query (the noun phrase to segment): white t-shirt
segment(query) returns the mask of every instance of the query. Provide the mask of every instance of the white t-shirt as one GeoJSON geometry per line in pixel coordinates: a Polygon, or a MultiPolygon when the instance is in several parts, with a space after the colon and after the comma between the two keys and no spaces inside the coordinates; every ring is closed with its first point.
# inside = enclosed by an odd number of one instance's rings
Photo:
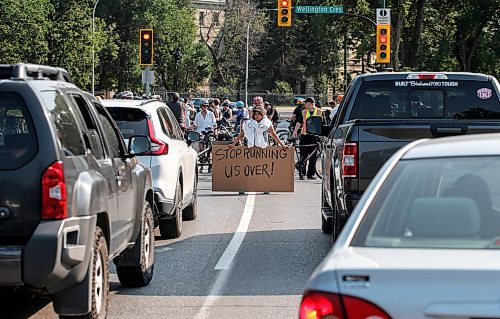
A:
{"type": "Polygon", "coordinates": [[[272,126],[272,122],[266,117],[265,117],[259,122],[252,119],[243,122],[243,128],[244,134],[247,140],[248,147],[257,147],[264,148],[268,147],[268,129],[272,126]]]}
{"type": "Polygon", "coordinates": [[[338,111],[339,105],[336,105],[336,106],[332,108],[332,110],[330,114],[330,118],[332,121],[338,111]]]}
{"type": "Polygon", "coordinates": [[[200,133],[201,133],[207,129],[205,128],[212,128],[216,125],[216,121],[214,113],[210,111],[206,111],[208,112],[204,118],[201,111],[196,114],[195,119],[193,124],[196,126],[196,131],[200,133]]]}

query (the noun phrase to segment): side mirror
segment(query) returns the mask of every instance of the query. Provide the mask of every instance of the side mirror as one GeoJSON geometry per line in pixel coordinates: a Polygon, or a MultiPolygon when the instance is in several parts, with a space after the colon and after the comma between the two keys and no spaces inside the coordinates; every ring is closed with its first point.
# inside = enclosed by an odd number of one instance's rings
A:
{"type": "Polygon", "coordinates": [[[324,136],[322,135],[323,127],[323,118],[320,116],[312,116],[307,119],[306,124],[307,133],[310,134],[320,136],[324,136]]]}
{"type": "Polygon", "coordinates": [[[129,138],[128,151],[129,155],[140,155],[150,151],[151,149],[151,144],[149,138],[145,136],[133,136],[129,138]]]}
{"type": "Polygon", "coordinates": [[[199,141],[201,138],[201,134],[195,131],[189,131],[187,134],[186,141],[187,139],[188,144],[199,141]]]}

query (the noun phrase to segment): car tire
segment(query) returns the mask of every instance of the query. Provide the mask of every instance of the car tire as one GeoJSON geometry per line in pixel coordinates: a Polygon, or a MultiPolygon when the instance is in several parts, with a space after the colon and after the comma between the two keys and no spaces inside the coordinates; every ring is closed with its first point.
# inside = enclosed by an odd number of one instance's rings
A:
{"type": "Polygon", "coordinates": [[[154,268],[154,225],[152,209],[149,202],[145,202],[143,210],[141,230],[134,246],[131,251],[125,252],[133,254],[137,260],[134,264],[138,264],[135,266],[116,266],[117,273],[120,283],[125,287],[140,287],[147,286],[150,282],[152,280],[154,268]]]}
{"type": "MultiPolygon", "coordinates": [[[[323,233],[327,234],[331,234],[332,232],[332,223],[330,222],[324,217],[323,212],[322,210],[321,212],[321,228],[323,233]]],[[[322,208],[320,209],[324,210],[324,209],[329,207],[327,202],[326,202],[323,189],[322,189],[321,193],[322,203],[322,208]]]]}
{"type": "Polygon", "coordinates": [[[187,207],[185,209],[183,212],[183,219],[186,220],[190,221],[191,220],[195,220],[197,216],[197,193],[198,177],[199,176],[195,175],[193,190],[192,200],[191,204],[187,207]]]}
{"type": "Polygon", "coordinates": [[[91,287],[92,291],[91,298],[91,312],[85,315],[73,316],[60,315],[59,319],[103,319],[107,317],[109,301],[109,273],[108,250],[104,234],[99,226],[96,226],[94,234],[92,254],[92,263],[87,271],[91,272],[91,287]]]}
{"type": "Polygon", "coordinates": [[[161,237],[165,239],[174,239],[180,237],[182,230],[182,190],[181,185],[179,180],[176,188],[175,205],[174,212],[175,216],[170,219],[164,219],[159,221],[159,226],[161,237]]]}

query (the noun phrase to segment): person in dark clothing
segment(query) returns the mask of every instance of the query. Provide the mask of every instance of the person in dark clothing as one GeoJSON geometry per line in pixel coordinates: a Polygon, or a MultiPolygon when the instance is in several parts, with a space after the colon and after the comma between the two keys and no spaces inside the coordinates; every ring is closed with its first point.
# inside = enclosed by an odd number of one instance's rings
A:
{"type": "MultiPolygon", "coordinates": [[[[297,103],[297,105],[293,112],[290,125],[294,128],[295,128],[297,122],[302,123],[303,121],[302,114],[303,104],[302,100],[298,100],[297,103]]],[[[299,130],[300,132],[300,127],[299,130]]]]}
{"type": "Polygon", "coordinates": [[[172,95],[172,99],[171,101],[167,103],[167,105],[173,113],[179,124],[182,129],[186,129],[186,117],[185,119],[186,111],[186,105],[182,102],[180,100],[180,95],[176,92],[175,91],[172,95]]]}
{"type": "Polygon", "coordinates": [[[322,117],[322,110],[316,107],[314,98],[310,97],[305,100],[305,106],[301,113],[301,117],[297,121],[293,135],[295,139],[299,134],[299,128],[301,129],[300,136],[300,153],[301,161],[303,164],[299,173],[300,180],[304,179],[304,175],[307,175],[307,179],[315,179],[316,167],[315,168],[317,157],[316,153],[309,159],[307,167],[307,173],[306,170],[305,160],[315,149],[316,145],[318,142],[317,137],[307,132],[306,122],[309,117],[314,116],[318,116],[322,117]]]}

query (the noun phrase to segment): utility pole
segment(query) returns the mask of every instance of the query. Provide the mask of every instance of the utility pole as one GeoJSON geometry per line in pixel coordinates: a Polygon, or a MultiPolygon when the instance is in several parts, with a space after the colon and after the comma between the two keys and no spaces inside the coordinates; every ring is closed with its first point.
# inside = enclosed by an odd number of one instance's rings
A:
{"type": "Polygon", "coordinates": [[[344,35],[344,94],[346,93],[348,84],[348,79],[347,77],[348,73],[347,69],[348,65],[348,52],[347,37],[348,37],[347,33],[347,29],[346,28],[344,35]]]}
{"type": "Polygon", "coordinates": [[[92,19],[92,95],[95,95],[95,14],[97,6],[100,0],[96,0],[96,1],[93,8],[92,19]]]}

